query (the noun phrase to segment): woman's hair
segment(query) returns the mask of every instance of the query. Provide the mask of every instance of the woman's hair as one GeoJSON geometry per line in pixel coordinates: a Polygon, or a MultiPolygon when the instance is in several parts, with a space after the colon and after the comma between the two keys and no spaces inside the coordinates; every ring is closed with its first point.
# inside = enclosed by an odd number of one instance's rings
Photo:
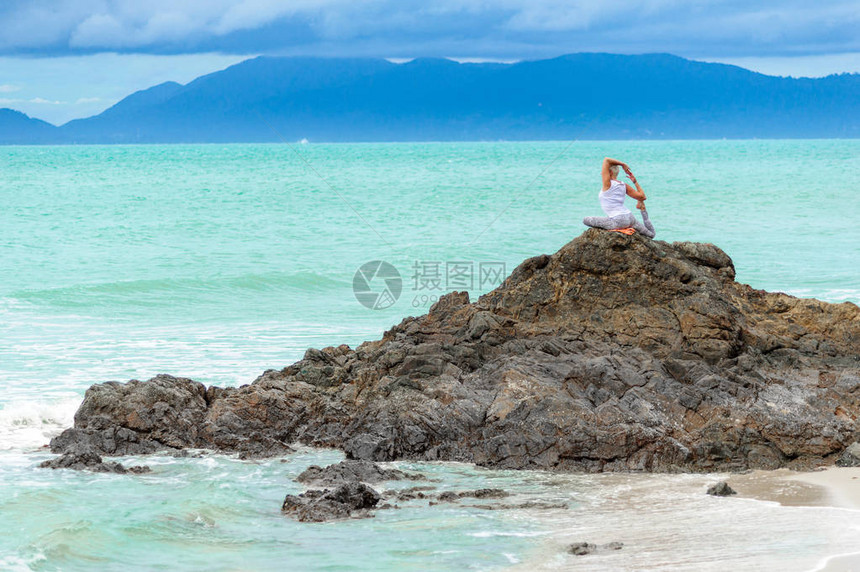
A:
{"type": "Polygon", "coordinates": [[[611,165],[609,168],[610,174],[612,178],[617,178],[620,169],[620,165],[611,165]]]}

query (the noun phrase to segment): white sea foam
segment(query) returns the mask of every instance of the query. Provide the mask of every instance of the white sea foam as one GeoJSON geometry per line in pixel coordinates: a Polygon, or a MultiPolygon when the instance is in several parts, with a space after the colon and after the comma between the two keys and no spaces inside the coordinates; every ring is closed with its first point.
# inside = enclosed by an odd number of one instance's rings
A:
{"type": "Polygon", "coordinates": [[[0,450],[28,449],[45,445],[55,436],[73,424],[74,413],[80,404],[80,399],[77,395],[53,400],[34,401],[30,400],[13,401],[3,404],[0,410],[0,450]]]}
{"type": "Polygon", "coordinates": [[[43,555],[39,555],[30,561],[17,556],[0,556],[0,569],[1,569],[7,572],[28,572],[32,570],[31,564],[45,559],[43,555]]]}
{"type": "Polygon", "coordinates": [[[791,288],[784,291],[788,294],[802,298],[814,298],[829,302],[836,303],[847,302],[860,303],[860,290],[855,289],[811,288],[791,288]]]}
{"type": "Polygon", "coordinates": [[[473,537],[480,538],[505,537],[534,537],[545,536],[552,533],[548,532],[542,532],[538,531],[532,532],[515,532],[493,531],[478,531],[480,532],[470,533],[468,535],[473,537]]]}

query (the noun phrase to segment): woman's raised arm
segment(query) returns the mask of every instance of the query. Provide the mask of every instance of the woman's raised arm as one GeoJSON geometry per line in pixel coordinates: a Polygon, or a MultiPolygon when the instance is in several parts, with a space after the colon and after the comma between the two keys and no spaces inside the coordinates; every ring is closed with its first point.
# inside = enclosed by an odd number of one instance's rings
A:
{"type": "Polygon", "coordinates": [[[630,179],[634,182],[635,188],[628,184],[626,185],[627,191],[627,195],[639,201],[643,201],[647,199],[644,192],[638,182],[634,178],[630,179]]]}
{"type": "Polygon", "coordinates": [[[603,190],[607,189],[611,184],[611,176],[610,167],[617,165],[622,167],[626,172],[630,169],[625,163],[608,157],[605,157],[602,164],[601,175],[602,176],[603,190]]]}

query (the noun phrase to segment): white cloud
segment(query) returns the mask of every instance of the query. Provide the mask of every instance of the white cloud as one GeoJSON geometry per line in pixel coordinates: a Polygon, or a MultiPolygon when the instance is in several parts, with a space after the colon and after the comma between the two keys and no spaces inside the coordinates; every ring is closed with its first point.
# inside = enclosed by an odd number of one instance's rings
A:
{"type": "Polygon", "coordinates": [[[39,97],[35,97],[28,100],[29,103],[38,104],[61,105],[66,104],[67,102],[56,100],[50,100],[39,97]]]}
{"type": "Polygon", "coordinates": [[[106,46],[114,46],[127,41],[126,32],[123,25],[112,15],[99,13],[89,16],[72,30],[69,40],[69,45],[75,47],[106,46]]]}
{"type": "Polygon", "coordinates": [[[0,86],[0,93],[14,93],[12,92],[20,91],[21,87],[16,85],[8,84],[3,84],[1,85],[0,86]]]}

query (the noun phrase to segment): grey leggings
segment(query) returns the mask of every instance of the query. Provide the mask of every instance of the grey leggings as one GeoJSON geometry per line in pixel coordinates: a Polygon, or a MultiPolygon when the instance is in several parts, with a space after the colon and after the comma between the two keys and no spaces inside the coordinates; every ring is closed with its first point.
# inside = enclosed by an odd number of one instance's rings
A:
{"type": "Polygon", "coordinates": [[[630,227],[634,228],[637,232],[649,238],[654,238],[656,232],[653,225],[650,221],[646,210],[641,210],[643,223],[640,223],[632,213],[610,217],[587,217],[582,221],[586,226],[610,230],[630,227]]]}

